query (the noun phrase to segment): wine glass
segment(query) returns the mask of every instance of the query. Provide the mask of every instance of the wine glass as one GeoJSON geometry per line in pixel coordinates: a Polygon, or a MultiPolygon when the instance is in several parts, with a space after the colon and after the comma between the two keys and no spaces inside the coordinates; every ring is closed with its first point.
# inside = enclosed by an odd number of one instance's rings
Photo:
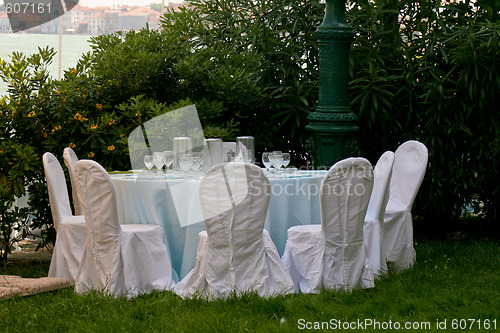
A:
{"type": "Polygon", "coordinates": [[[173,151],[164,151],[165,159],[166,172],[168,173],[168,170],[171,164],[173,163],[174,159],[174,155],[173,151]]]}
{"type": "Polygon", "coordinates": [[[285,172],[285,178],[287,175],[287,167],[290,162],[290,153],[283,153],[282,156],[283,156],[283,160],[282,165],[284,166],[285,172]]]}
{"type": "Polygon", "coordinates": [[[195,152],[196,153],[192,153],[192,169],[195,173],[201,168],[202,164],[202,157],[201,153],[195,152]]]}
{"type": "Polygon", "coordinates": [[[191,167],[193,162],[193,159],[192,154],[182,154],[179,159],[179,164],[185,175],[186,175],[188,171],[191,167]]]}
{"type": "Polygon", "coordinates": [[[153,161],[157,169],[157,174],[160,175],[164,164],[165,164],[165,154],[162,152],[154,152],[153,155],[153,161]]]}
{"type": "Polygon", "coordinates": [[[278,172],[281,167],[283,163],[283,155],[281,151],[273,151],[272,156],[273,154],[273,156],[271,161],[273,166],[276,170],[278,172]]]}
{"type": "Polygon", "coordinates": [[[153,159],[153,155],[145,155],[144,158],[144,163],[147,169],[148,169],[148,173],[149,173],[154,164],[153,159]]]}
{"type": "Polygon", "coordinates": [[[271,162],[271,153],[269,152],[264,152],[262,155],[262,162],[268,173],[272,163],[271,162]]]}

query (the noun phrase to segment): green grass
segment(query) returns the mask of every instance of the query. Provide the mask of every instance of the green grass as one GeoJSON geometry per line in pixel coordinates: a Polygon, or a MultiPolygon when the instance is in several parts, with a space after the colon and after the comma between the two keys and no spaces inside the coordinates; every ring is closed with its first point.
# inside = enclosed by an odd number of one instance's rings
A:
{"type": "MultiPolygon", "coordinates": [[[[317,295],[294,295],[265,299],[252,295],[231,298],[227,300],[208,301],[200,299],[184,300],[170,292],[155,293],[130,300],[110,298],[94,292],[83,296],[74,294],[71,288],[49,293],[0,301],[0,326],[3,332],[44,332],[49,331],[116,332],[128,331],[141,332],[241,332],[249,331],[272,332],[307,331],[299,329],[299,323],[329,322],[335,324],[334,320],[346,322],[368,319],[384,322],[430,322],[431,331],[436,331],[436,321],[447,321],[447,331],[451,331],[452,319],[496,320],[497,331],[500,327],[500,243],[493,241],[477,241],[469,239],[464,241],[424,241],[416,244],[417,262],[413,268],[400,274],[390,273],[388,277],[377,281],[375,288],[347,293],[325,291],[317,295]]],[[[36,276],[48,269],[46,265],[33,264],[29,271],[36,276]]],[[[479,331],[477,322],[467,331],[479,331]]],[[[373,331],[372,327],[364,327],[366,332],[373,331]]],[[[29,269],[16,265],[23,272],[29,269]]],[[[5,269],[1,269],[0,274],[6,274],[5,269]]]]}

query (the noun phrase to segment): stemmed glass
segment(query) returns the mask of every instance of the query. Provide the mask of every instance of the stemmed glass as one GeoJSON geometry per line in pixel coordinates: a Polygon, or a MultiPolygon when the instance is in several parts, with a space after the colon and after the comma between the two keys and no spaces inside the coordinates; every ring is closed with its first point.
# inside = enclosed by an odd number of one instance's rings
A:
{"type": "Polygon", "coordinates": [[[179,162],[180,166],[183,171],[185,176],[187,175],[187,173],[192,166],[193,160],[192,154],[182,154],[179,160],[179,162]]]}
{"type": "Polygon", "coordinates": [[[196,153],[192,153],[192,170],[196,173],[202,166],[202,154],[200,153],[194,152],[196,153]]]}
{"type": "Polygon", "coordinates": [[[271,153],[269,152],[264,152],[262,155],[262,162],[268,173],[270,172],[269,170],[271,166],[271,153]]]}
{"type": "Polygon", "coordinates": [[[147,169],[148,169],[148,173],[150,173],[150,171],[154,164],[153,159],[153,155],[145,155],[144,158],[144,163],[147,169]]]}
{"type": "Polygon", "coordinates": [[[170,166],[173,162],[174,158],[174,154],[173,151],[164,151],[165,159],[166,172],[168,173],[168,170],[170,166]]]}
{"type": "Polygon", "coordinates": [[[153,161],[157,169],[157,174],[160,175],[161,175],[161,171],[165,163],[165,154],[162,152],[154,152],[153,155],[153,161]]]}
{"type": "Polygon", "coordinates": [[[273,151],[272,156],[271,162],[273,166],[276,170],[277,173],[281,167],[283,163],[283,155],[281,151],[273,151]]]}
{"type": "Polygon", "coordinates": [[[290,162],[290,153],[282,153],[283,160],[282,164],[284,168],[285,172],[285,177],[287,177],[287,167],[290,162]]]}

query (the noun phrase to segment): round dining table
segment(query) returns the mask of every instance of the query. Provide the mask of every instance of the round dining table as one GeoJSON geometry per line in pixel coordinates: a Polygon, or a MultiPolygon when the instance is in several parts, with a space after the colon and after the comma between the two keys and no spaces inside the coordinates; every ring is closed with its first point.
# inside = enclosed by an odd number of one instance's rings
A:
{"type": "MultiPolygon", "coordinates": [[[[198,241],[198,234],[205,229],[199,198],[199,182],[201,175],[185,175],[171,171],[165,174],[139,172],[126,172],[110,173],[115,189],[120,224],[154,224],[162,227],[164,241],[171,258],[173,275],[173,279],[177,282],[183,278],[195,265],[198,241]]],[[[287,229],[293,226],[307,224],[320,224],[320,216],[319,193],[321,182],[326,172],[322,171],[296,171],[292,174],[269,174],[271,189],[271,195],[265,225],[280,255],[283,254],[287,237],[287,229]]]]}

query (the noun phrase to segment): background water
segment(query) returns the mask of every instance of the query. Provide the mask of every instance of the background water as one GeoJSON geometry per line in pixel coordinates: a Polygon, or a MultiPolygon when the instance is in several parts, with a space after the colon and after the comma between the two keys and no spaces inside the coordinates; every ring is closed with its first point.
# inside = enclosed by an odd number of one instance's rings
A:
{"type": "MultiPolygon", "coordinates": [[[[14,33],[0,33],[0,58],[8,62],[11,60],[10,55],[15,51],[21,52],[25,55],[29,55],[34,53],[38,53],[38,47],[52,47],[54,51],[59,52],[59,35],[55,34],[36,34],[14,33]]],[[[67,69],[75,66],[81,55],[91,50],[89,40],[91,35],[62,35],[62,73],[67,69]]],[[[49,67],[52,78],[58,79],[59,57],[58,53],[54,56],[52,64],[49,67]]],[[[0,96],[7,95],[7,84],[0,79],[0,96]]]]}

